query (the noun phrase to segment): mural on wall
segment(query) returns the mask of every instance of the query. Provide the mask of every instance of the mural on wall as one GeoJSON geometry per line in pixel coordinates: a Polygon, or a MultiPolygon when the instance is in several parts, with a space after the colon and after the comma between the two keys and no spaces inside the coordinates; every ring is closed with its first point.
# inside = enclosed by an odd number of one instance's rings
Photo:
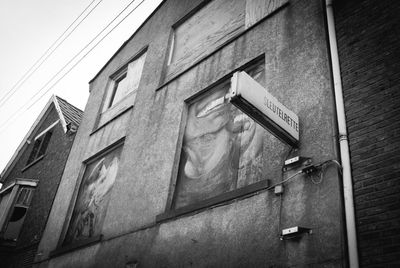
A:
{"type": "Polygon", "coordinates": [[[118,148],[99,158],[88,164],[82,179],[81,185],[71,219],[64,242],[64,244],[68,244],[72,242],[86,239],[100,234],[103,222],[110,197],[110,193],[118,171],[119,159],[122,148],[120,145],[118,148]]]}
{"type": "MultiPolygon", "coordinates": [[[[231,81],[226,81],[210,91],[204,96],[188,107],[188,115],[184,134],[176,189],[174,201],[174,207],[179,208],[253,183],[262,180],[263,169],[265,137],[270,134],[250,118],[228,102],[224,97],[228,92],[231,81]]],[[[246,71],[260,84],[265,85],[264,62],[246,71]]]]}

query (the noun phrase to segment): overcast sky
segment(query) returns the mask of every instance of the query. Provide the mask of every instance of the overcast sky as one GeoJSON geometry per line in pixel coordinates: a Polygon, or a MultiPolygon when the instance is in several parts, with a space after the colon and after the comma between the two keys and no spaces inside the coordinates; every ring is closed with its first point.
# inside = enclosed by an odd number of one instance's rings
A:
{"type": "Polygon", "coordinates": [[[0,84],[0,172],[2,171],[28,131],[50,98],[52,94],[56,94],[84,111],[88,96],[88,83],[118,49],[134,32],[159,4],[163,0],[146,0],[113,31],[54,87],[48,90],[60,77],[90,49],[115,25],[143,0],[137,0],[86,49],[51,81],[50,79],[55,75],[111,21],[133,0],[4,0],[0,0],[0,71],[1,75],[0,84]],[[13,96],[6,102],[1,101],[7,93],[23,76],[29,69],[92,1],[94,1],[84,15],[97,4],[96,8],[37,70],[23,84],[19,83],[13,96]],[[49,91],[30,108],[26,109],[46,91],[49,91]]]}

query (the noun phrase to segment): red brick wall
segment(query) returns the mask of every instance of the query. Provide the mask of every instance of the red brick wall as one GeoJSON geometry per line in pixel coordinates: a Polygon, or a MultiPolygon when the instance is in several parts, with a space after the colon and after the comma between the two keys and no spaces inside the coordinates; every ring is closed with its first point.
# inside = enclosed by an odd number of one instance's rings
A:
{"type": "Polygon", "coordinates": [[[364,0],[366,1],[334,1],[334,7],[340,60],[351,155],[355,200],[360,262],[362,267],[369,267],[386,264],[400,265],[400,85],[400,6],[398,1],[364,0]]]}

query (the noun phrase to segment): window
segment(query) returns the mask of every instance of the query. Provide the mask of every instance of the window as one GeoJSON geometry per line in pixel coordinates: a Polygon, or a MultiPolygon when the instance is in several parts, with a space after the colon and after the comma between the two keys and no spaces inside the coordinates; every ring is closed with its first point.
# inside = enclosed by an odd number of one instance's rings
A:
{"type": "MultiPolygon", "coordinates": [[[[216,86],[192,102],[189,106],[180,159],[177,182],[173,200],[172,209],[176,209],[195,204],[199,202],[216,197],[229,192],[233,192],[256,183],[262,184],[267,183],[267,179],[280,176],[283,161],[290,147],[283,143],[227,101],[225,97],[229,91],[230,79],[216,86]]],[[[261,84],[265,85],[265,77],[264,60],[244,70],[261,84]]]]}
{"type": "Polygon", "coordinates": [[[26,165],[28,165],[32,163],[36,160],[38,159],[45,154],[46,150],[50,140],[52,133],[52,131],[47,131],[47,132],[37,137],[36,137],[32,150],[30,154],[27,162],[26,165]]]}
{"type": "Polygon", "coordinates": [[[144,48],[137,56],[110,77],[106,92],[105,92],[103,104],[94,129],[97,129],[103,126],[108,122],[127,111],[134,105],[142,74],[143,69],[146,56],[146,51],[144,48]]]}
{"type": "Polygon", "coordinates": [[[66,245],[72,244],[75,242],[83,241],[100,235],[108,204],[110,197],[111,190],[117,175],[120,155],[122,150],[122,146],[118,146],[118,147],[101,154],[93,159],[87,162],[85,170],[78,193],[72,214],[63,244],[66,245]]]}
{"type": "Polygon", "coordinates": [[[0,238],[4,241],[16,241],[19,235],[29,207],[32,199],[34,188],[37,184],[37,180],[22,180],[18,179],[10,185],[5,187],[0,193],[0,238]]]}
{"type": "Polygon", "coordinates": [[[169,76],[174,76],[179,70],[186,69],[187,67],[211,52],[219,45],[225,42],[244,29],[245,18],[244,17],[245,1],[217,0],[207,3],[204,7],[204,3],[199,5],[200,10],[195,10],[194,14],[190,13],[188,17],[177,23],[173,28],[173,35],[171,39],[168,63],[169,67],[167,71],[169,76]]]}
{"type": "Polygon", "coordinates": [[[289,2],[288,0],[245,0],[240,1],[222,0],[214,0],[212,1],[204,1],[174,25],[172,35],[170,39],[168,61],[167,59],[166,81],[174,77],[179,73],[200,60],[210,54],[223,45],[232,40],[249,28],[268,16],[289,2]]]}
{"type": "Polygon", "coordinates": [[[110,89],[108,96],[108,100],[106,108],[107,109],[113,106],[118,103],[131,93],[134,95],[133,100],[134,101],[139,84],[146,55],[144,52],[143,54],[128,64],[128,66],[123,69],[117,74],[113,77],[110,85],[110,89]]]}

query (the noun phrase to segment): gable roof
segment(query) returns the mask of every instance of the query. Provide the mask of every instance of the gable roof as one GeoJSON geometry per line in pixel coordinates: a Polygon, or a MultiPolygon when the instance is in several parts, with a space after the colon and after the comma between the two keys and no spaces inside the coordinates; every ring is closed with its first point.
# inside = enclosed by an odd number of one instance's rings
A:
{"type": "Polygon", "coordinates": [[[58,96],[53,95],[49,100],[29,130],[5,167],[0,176],[0,183],[7,176],[19,154],[26,146],[28,139],[39,124],[44,116],[53,103],[57,113],[65,134],[67,131],[67,124],[73,123],[79,126],[84,111],[82,111],[58,96]]]}
{"type": "Polygon", "coordinates": [[[58,103],[66,124],[73,123],[79,126],[83,113],[83,111],[81,110],[69,103],[65,100],[57,96],[55,96],[56,99],[58,103]]]}

